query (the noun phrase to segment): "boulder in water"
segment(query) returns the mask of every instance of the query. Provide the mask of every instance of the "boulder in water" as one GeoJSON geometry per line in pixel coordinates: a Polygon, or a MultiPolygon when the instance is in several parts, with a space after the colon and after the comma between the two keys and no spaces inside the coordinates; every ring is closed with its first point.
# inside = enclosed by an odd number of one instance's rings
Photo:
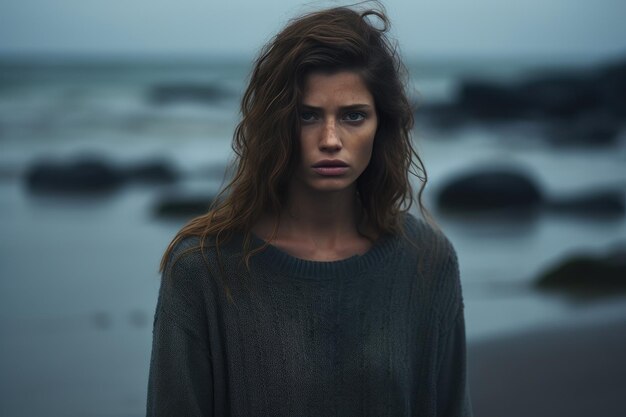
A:
{"type": "Polygon", "coordinates": [[[47,160],[35,163],[27,170],[25,177],[26,184],[31,191],[36,193],[86,195],[113,191],[130,181],[145,184],[169,184],[179,179],[179,174],[172,166],[163,161],[157,160],[149,160],[139,163],[129,164],[126,168],[122,168],[115,164],[107,162],[105,158],[94,156],[76,158],[70,161],[55,161],[47,160]]]}
{"type": "Polygon", "coordinates": [[[458,100],[456,107],[466,113],[470,118],[487,121],[498,121],[518,119],[527,115],[532,104],[526,96],[522,94],[513,86],[507,86],[485,81],[473,80],[467,80],[462,83],[459,91],[458,100]]]}
{"type": "Polygon", "coordinates": [[[29,189],[34,192],[51,193],[67,193],[88,194],[105,192],[115,190],[122,184],[123,178],[117,169],[110,164],[100,159],[92,158],[87,158],[68,163],[61,163],[46,161],[36,163],[26,172],[26,183],[29,189]]]}
{"type": "Polygon", "coordinates": [[[549,142],[553,145],[562,146],[601,147],[612,146],[617,144],[622,128],[622,122],[615,117],[602,113],[590,113],[572,120],[564,121],[555,121],[547,126],[546,131],[549,142]]]}
{"type": "Polygon", "coordinates": [[[468,212],[502,210],[511,211],[528,211],[536,208],[543,200],[542,194],[537,184],[527,175],[522,172],[507,168],[494,168],[478,170],[466,174],[452,180],[439,192],[437,199],[438,206],[441,210],[451,212],[468,212]]]}
{"type": "Polygon", "coordinates": [[[575,296],[582,297],[605,295],[610,295],[626,292],[626,246],[622,246],[603,255],[579,254],[568,257],[544,272],[538,279],[536,284],[539,289],[551,291],[561,291],[575,296]]]}
{"type": "Polygon", "coordinates": [[[150,184],[166,184],[174,182],[179,179],[179,174],[172,166],[163,161],[153,160],[135,164],[125,169],[124,174],[125,178],[131,181],[150,184]]]}

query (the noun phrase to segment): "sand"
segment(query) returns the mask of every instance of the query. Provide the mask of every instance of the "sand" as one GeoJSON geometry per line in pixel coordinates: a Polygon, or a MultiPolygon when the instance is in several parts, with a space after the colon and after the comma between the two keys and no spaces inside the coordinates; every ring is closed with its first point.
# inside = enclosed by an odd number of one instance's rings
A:
{"type": "Polygon", "coordinates": [[[475,417],[626,417],[626,317],[609,322],[552,328],[548,328],[474,342],[468,344],[468,370],[475,417]]]}

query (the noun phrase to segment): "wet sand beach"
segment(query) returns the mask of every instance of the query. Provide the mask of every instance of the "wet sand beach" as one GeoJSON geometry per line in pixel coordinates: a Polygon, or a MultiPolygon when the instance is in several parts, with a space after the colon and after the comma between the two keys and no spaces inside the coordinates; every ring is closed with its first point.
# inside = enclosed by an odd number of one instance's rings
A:
{"type": "Polygon", "coordinates": [[[623,416],[626,409],[623,397],[626,392],[626,318],[600,323],[587,323],[555,328],[550,327],[469,343],[468,350],[469,375],[474,414],[481,417],[596,417],[614,417],[623,416]]]}

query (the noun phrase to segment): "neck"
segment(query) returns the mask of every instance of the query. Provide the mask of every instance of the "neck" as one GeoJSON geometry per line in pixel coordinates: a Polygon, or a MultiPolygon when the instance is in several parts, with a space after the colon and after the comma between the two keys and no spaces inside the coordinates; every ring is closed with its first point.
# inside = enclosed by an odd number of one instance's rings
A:
{"type": "Polygon", "coordinates": [[[295,189],[291,190],[286,207],[280,218],[280,224],[291,232],[305,234],[318,241],[331,240],[339,236],[353,236],[358,234],[358,226],[360,219],[360,210],[357,202],[356,189],[352,187],[348,189],[329,193],[323,192],[307,192],[310,190],[295,189]]]}
{"type": "Polygon", "coordinates": [[[253,229],[254,233],[274,245],[296,257],[314,260],[333,260],[346,258],[358,254],[362,254],[369,250],[377,234],[369,232],[366,237],[360,228],[362,221],[361,211],[356,196],[356,189],[352,188],[335,192],[312,192],[300,189],[292,189],[284,211],[278,216],[266,215],[253,229]]]}

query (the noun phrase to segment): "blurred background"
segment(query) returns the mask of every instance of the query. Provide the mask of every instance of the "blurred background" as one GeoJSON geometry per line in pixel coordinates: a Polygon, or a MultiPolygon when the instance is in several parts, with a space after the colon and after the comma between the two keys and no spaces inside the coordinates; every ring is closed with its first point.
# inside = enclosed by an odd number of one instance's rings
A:
{"type": "MultiPolygon", "coordinates": [[[[0,334],[0,416],[139,416],[144,414],[153,315],[159,284],[158,264],[167,244],[184,222],[204,209],[219,188],[231,159],[230,141],[238,116],[238,103],[256,51],[294,15],[339,2],[246,1],[82,0],[10,0],[0,3],[0,334]]],[[[465,299],[471,388],[476,416],[622,416],[626,369],[626,38],[626,3],[620,0],[475,1],[394,0],[385,3],[409,71],[411,96],[416,105],[415,141],[430,176],[424,200],[458,251],[465,299]]]]}

